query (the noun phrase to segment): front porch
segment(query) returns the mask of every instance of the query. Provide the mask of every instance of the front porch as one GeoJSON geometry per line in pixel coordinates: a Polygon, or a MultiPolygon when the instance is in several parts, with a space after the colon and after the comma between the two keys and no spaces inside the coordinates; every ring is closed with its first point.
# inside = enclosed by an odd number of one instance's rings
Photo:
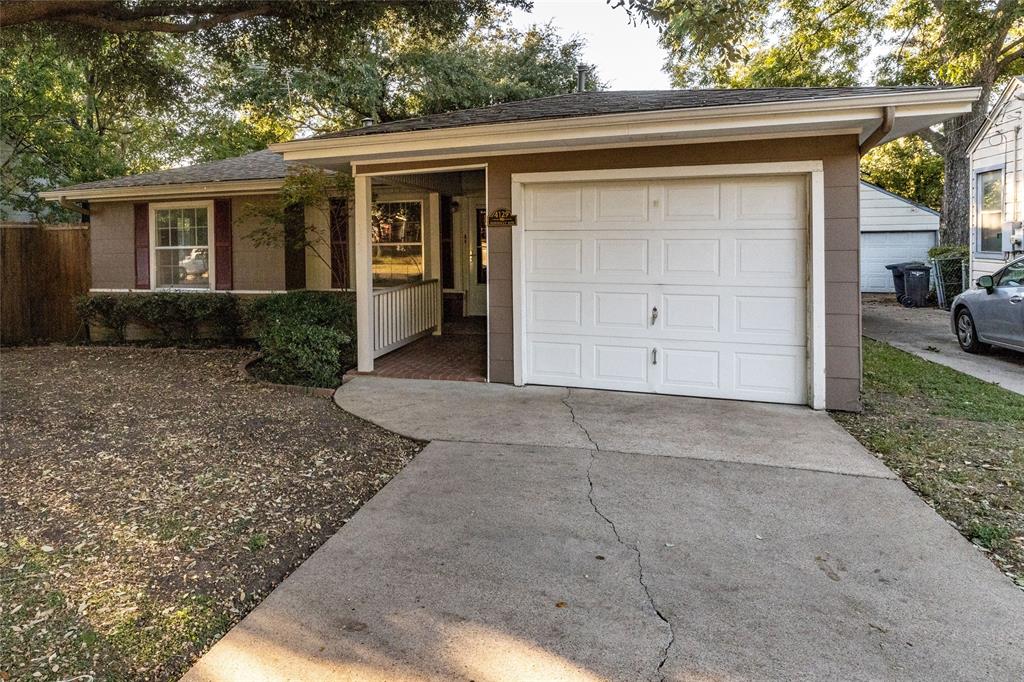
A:
{"type": "MultiPolygon", "coordinates": [[[[486,335],[486,317],[465,317],[460,319],[444,322],[444,334],[425,336],[377,358],[371,376],[394,378],[483,382],[487,380],[486,335]]],[[[348,376],[354,376],[360,373],[354,372],[348,376]]]]}
{"type": "Polygon", "coordinates": [[[358,339],[358,366],[355,373],[389,377],[487,382],[487,250],[485,180],[482,168],[389,176],[356,175],[353,219],[352,257],[354,261],[358,339]]]}

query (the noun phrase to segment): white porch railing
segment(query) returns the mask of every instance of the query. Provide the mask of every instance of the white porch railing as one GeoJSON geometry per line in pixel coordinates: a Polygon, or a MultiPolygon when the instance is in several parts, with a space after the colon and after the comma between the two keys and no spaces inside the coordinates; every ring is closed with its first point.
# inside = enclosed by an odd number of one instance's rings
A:
{"type": "Polygon", "coordinates": [[[439,316],[440,284],[437,278],[373,291],[373,358],[378,357],[409,343],[437,328],[440,322],[439,316]]]}

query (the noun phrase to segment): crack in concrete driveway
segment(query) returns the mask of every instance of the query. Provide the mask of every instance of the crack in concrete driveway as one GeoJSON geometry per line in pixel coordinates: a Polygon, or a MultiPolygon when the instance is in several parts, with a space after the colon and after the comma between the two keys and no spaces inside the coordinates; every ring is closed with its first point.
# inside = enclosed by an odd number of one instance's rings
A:
{"type": "Polygon", "coordinates": [[[624,541],[614,521],[600,509],[595,499],[595,488],[592,473],[601,449],[598,443],[594,440],[589,431],[577,418],[572,402],[573,389],[567,388],[567,395],[562,401],[569,411],[572,422],[576,424],[594,446],[594,451],[590,453],[590,459],[586,472],[588,487],[588,500],[595,513],[607,523],[619,544],[633,551],[635,555],[638,574],[638,581],[653,611],[668,630],[668,638],[657,666],[653,677],[657,677],[661,672],[667,660],[675,639],[675,633],[671,622],[666,618],[658,607],[646,581],[639,540],[630,545],[624,541]]]}

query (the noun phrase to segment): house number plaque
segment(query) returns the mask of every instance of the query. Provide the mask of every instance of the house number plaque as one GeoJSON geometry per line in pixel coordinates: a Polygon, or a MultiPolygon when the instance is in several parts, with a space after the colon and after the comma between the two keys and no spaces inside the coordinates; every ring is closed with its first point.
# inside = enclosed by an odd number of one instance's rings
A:
{"type": "Polygon", "coordinates": [[[499,208],[492,212],[488,218],[488,227],[505,226],[515,226],[517,223],[517,216],[513,214],[507,209],[503,208],[499,208]]]}

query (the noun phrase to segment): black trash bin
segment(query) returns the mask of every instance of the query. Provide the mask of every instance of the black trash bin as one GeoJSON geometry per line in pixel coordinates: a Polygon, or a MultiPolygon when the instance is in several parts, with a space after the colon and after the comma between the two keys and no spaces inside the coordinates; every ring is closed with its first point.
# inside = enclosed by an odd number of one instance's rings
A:
{"type": "Polygon", "coordinates": [[[922,263],[912,263],[904,266],[905,296],[902,304],[908,307],[926,307],[930,288],[930,266],[922,263]]]}
{"type": "Polygon", "coordinates": [[[905,277],[904,268],[915,263],[912,262],[890,264],[885,266],[892,274],[897,301],[902,304],[906,295],[905,277]]]}

